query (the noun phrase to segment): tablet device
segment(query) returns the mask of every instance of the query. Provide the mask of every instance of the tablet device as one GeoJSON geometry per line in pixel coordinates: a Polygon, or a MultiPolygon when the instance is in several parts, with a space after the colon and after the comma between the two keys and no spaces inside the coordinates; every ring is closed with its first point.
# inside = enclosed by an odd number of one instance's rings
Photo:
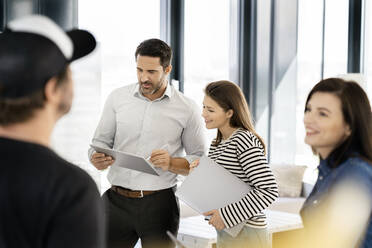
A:
{"type": "Polygon", "coordinates": [[[130,169],[142,172],[156,176],[160,176],[156,170],[151,163],[144,158],[138,155],[106,148],[101,147],[91,144],[90,146],[97,152],[103,153],[112,157],[115,159],[113,166],[118,166],[122,168],[130,169]]]}

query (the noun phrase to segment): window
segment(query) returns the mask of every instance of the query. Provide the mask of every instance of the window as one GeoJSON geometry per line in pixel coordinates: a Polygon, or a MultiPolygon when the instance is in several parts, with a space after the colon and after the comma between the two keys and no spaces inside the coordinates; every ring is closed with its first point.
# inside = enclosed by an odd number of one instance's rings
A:
{"type": "MultiPolygon", "coordinates": [[[[310,147],[304,143],[305,133],[303,122],[305,102],[308,94],[314,85],[322,79],[322,47],[324,38],[324,78],[339,76],[347,72],[348,35],[348,22],[349,0],[315,0],[311,1],[303,0],[299,0],[298,27],[298,59],[297,82],[296,125],[296,149],[295,164],[306,165],[311,168],[315,169],[319,162],[318,157],[313,155],[310,147]],[[325,29],[325,38],[322,34],[323,24],[325,29]],[[323,19],[324,5],[325,3],[325,15],[323,19]]],[[[304,177],[304,181],[314,182],[317,175],[310,170],[308,170],[304,177]]]]}
{"type": "MultiPolygon", "coordinates": [[[[203,91],[206,85],[210,82],[220,80],[228,80],[229,76],[229,58],[228,54],[229,48],[229,6],[230,2],[225,0],[206,0],[202,1],[194,0],[187,0],[185,3],[185,52],[185,77],[184,90],[185,95],[191,97],[200,107],[200,111],[202,108],[202,103],[204,95],[203,91]]],[[[216,130],[207,130],[208,144],[216,135],[216,130]]]]}
{"type": "MultiPolygon", "coordinates": [[[[347,71],[348,41],[348,26],[349,4],[349,0],[324,0],[326,4],[325,9],[325,29],[324,52],[325,50],[324,59],[324,78],[332,77],[341,74],[345,74],[347,71]]],[[[316,22],[316,18],[312,18],[312,22],[316,22]]]]}
{"type": "Polygon", "coordinates": [[[79,0],[79,28],[86,29],[94,34],[98,42],[98,46],[94,53],[85,58],[74,63],[72,67],[75,84],[75,97],[71,112],[62,119],[55,128],[52,139],[52,144],[55,150],[63,157],[85,169],[93,178],[101,188],[105,189],[109,185],[106,179],[106,172],[100,173],[88,161],[87,151],[100,117],[100,113],[108,94],[115,88],[137,82],[134,52],[140,41],[150,38],[158,38],[160,34],[160,1],[148,0],[127,1],[115,0],[107,1],[93,0],[79,0]]]}
{"type": "Polygon", "coordinates": [[[298,1],[296,0],[289,0],[287,1],[278,1],[274,6],[272,34],[273,48],[271,61],[272,65],[272,96],[272,104],[270,120],[270,163],[277,164],[285,164],[295,161],[296,145],[296,138],[295,134],[296,124],[296,97],[297,93],[296,89],[297,83],[297,41],[298,1]]]}
{"type": "MultiPolygon", "coordinates": [[[[255,100],[256,107],[255,120],[255,127],[257,132],[264,141],[268,148],[269,142],[269,115],[269,111],[271,92],[270,94],[271,76],[270,70],[271,60],[270,53],[271,49],[270,45],[271,39],[271,0],[261,0],[257,2],[257,19],[256,52],[257,66],[256,85],[254,90],[256,95],[255,100]]],[[[270,154],[268,150],[266,154],[270,154]]]]}
{"type": "Polygon", "coordinates": [[[160,1],[146,0],[132,1],[112,0],[108,2],[97,0],[79,0],[79,27],[91,30],[97,38],[100,44],[102,67],[102,73],[101,77],[102,83],[102,100],[104,101],[109,93],[115,88],[130,84],[137,82],[135,58],[134,56],[135,50],[139,43],[146,39],[160,37],[160,1]]]}
{"type": "Polygon", "coordinates": [[[369,1],[365,1],[365,31],[364,29],[365,37],[365,49],[364,60],[365,58],[364,65],[364,73],[366,84],[367,85],[363,85],[365,89],[366,90],[370,101],[372,100],[372,48],[371,44],[372,32],[372,20],[371,16],[372,12],[372,3],[369,1]]]}
{"type": "MultiPolygon", "coordinates": [[[[296,149],[295,164],[308,166],[315,169],[318,164],[318,158],[312,154],[311,148],[304,143],[305,131],[303,121],[306,98],[312,87],[321,80],[322,58],[322,51],[323,37],[322,33],[323,25],[323,0],[315,0],[311,1],[303,0],[299,0],[298,27],[298,51],[297,90],[296,113],[296,149]]],[[[314,175],[305,175],[305,181],[311,182],[315,180],[314,175]]]]}

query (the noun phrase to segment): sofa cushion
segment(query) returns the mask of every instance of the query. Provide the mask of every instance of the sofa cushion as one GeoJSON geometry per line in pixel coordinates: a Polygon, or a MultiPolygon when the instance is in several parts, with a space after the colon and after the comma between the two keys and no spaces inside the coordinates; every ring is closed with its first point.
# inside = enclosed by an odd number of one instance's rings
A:
{"type": "Polygon", "coordinates": [[[300,197],[301,194],[303,177],[306,167],[307,166],[289,165],[271,165],[271,168],[276,179],[278,185],[279,195],[281,197],[300,197]]]}
{"type": "Polygon", "coordinates": [[[299,213],[302,206],[306,199],[305,197],[279,197],[270,205],[268,209],[272,210],[285,212],[298,214],[299,213]]]}

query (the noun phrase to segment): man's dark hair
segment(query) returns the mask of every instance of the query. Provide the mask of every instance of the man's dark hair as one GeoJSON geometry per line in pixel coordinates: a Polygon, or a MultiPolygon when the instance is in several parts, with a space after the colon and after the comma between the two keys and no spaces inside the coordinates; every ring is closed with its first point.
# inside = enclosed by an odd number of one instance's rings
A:
{"type": "Polygon", "coordinates": [[[172,50],[170,46],[163,41],[159,39],[148,39],[139,44],[139,45],[136,50],[135,54],[135,58],[137,61],[137,56],[139,55],[143,56],[158,57],[160,58],[160,63],[163,68],[164,69],[168,67],[171,63],[172,57],[172,50]]]}
{"type": "MultiPolygon", "coordinates": [[[[35,110],[40,109],[44,107],[46,98],[45,95],[44,88],[31,93],[27,96],[16,98],[0,98],[0,126],[6,126],[18,123],[24,122],[32,118],[35,112],[35,110]]],[[[67,66],[56,76],[57,80],[57,87],[61,86],[66,82],[67,72],[67,66]]]]}

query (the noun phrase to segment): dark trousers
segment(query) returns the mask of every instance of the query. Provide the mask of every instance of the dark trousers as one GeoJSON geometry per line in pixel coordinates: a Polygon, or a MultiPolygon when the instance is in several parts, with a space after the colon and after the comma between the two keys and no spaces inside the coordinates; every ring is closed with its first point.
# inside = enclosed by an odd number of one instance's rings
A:
{"type": "Polygon", "coordinates": [[[142,198],[131,198],[125,197],[110,189],[104,193],[102,197],[105,203],[105,208],[107,232],[107,248],[125,248],[134,247],[140,237],[143,248],[158,248],[176,247],[166,234],[167,229],[176,236],[178,231],[179,223],[179,207],[178,202],[172,189],[163,190],[150,195],[147,195],[142,198]]]}

